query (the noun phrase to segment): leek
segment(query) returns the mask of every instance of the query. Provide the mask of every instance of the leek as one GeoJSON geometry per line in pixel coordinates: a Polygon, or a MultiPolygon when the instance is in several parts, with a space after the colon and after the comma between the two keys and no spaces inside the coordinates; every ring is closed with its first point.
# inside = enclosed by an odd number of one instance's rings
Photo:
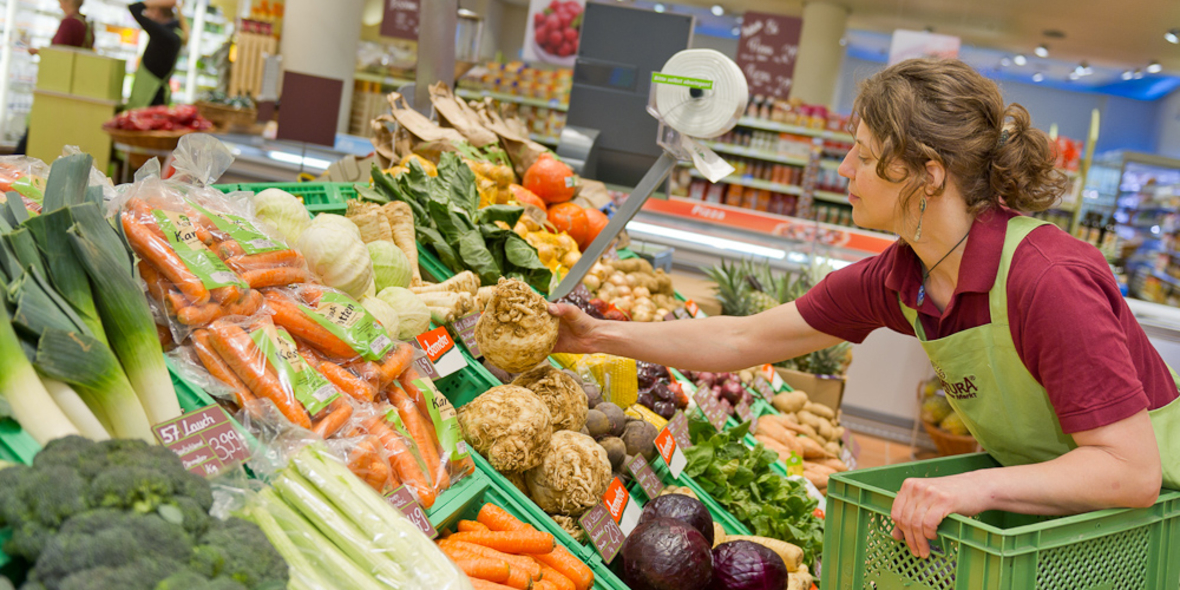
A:
{"type": "Polygon", "coordinates": [[[315,524],[316,528],[361,568],[375,578],[393,588],[405,588],[407,580],[404,568],[393,560],[393,556],[379,545],[374,537],[363,532],[298,473],[288,470],[275,477],[271,483],[279,492],[285,501],[315,524]]]}
{"type": "Polygon", "coordinates": [[[13,417],[31,437],[41,445],[59,437],[81,434],[77,428],[54,402],[26,357],[10,321],[6,305],[0,300],[0,398],[7,402],[13,417]]]}
{"type": "Polygon", "coordinates": [[[94,288],[95,302],[112,349],[119,360],[151,423],[157,424],[180,415],[181,411],[166,365],[153,318],[145,296],[126,263],[126,247],[95,204],[88,202],[69,207],[75,223],[68,233],[76,255],[86,269],[94,288]]]}
{"type": "Polygon", "coordinates": [[[242,516],[258,525],[293,569],[291,582],[300,581],[317,588],[344,587],[357,590],[383,590],[387,588],[365,572],[339,548],[322,535],[314,526],[284,502],[272,488],[266,488],[257,495],[258,502],[248,508],[242,516]],[[325,579],[339,582],[335,585],[323,583],[325,579]]]}
{"type": "Polygon", "coordinates": [[[69,332],[51,328],[43,331],[38,343],[35,362],[39,370],[48,377],[68,383],[76,388],[88,406],[105,415],[110,432],[120,438],[138,438],[154,444],[156,442],[144,408],[111,350],[92,337],[76,332],[69,332]]]}
{"type": "Polygon", "coordinates": [[[322,444],[312,443],[300,450],[291,460],[292,467],[326,497],[381,549],[386,550],[389,556],[398,560],[414,579],[414,586],[439,590],[473,590],[469,580],[412,522],[365,484],[330,454],[322,444]]]}
{"type": "Polygon", "coordinates": [[[93,296],[85,270],[75,256],[72,249],[66,246],[67,229],[74,223],[69,209],[60,209],[28,220],[24,225],[34,236],[44,261],[48,276],[57,292],[69,303],[94,336],[105,343],[106,338],[93,300],[93,296]]]}
{"type": "Polygon", "coordinates": [[[96,414],[68,384],[53,379],[43,378],[42,383],[50,396],[67,417],[78,429],[81,434],[87,438],[96,441],[106,440],[110,438],[107,428],[96,414]]]}

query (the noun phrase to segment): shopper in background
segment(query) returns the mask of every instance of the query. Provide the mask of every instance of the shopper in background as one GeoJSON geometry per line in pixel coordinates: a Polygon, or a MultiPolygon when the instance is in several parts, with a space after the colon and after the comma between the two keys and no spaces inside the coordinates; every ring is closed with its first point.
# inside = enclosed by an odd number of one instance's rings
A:
{"type": "Polygon", "coordinates": [[[951,512],[970,516],[991,509],[1030,514],[1059,515],[1115,507],[1145,507],[1154,503],[1162,486],[1180,490],[1180,406],[1176,378],[1133,317],[1099,251],[1053,226],[1018,213],[1046,210],[1065,190],[1047,134],[1031,127],[1028,112],[1016,103],[1005,108],[999,87],[959,61],[906,60],[866,80],[854,105],[856,142],[838,169],[848,179],[853,219],[858,226],[899,234],[900,240],[883,253],[834,272],[798,300],[755,316],[652,323],[599,321],[564,303],[550,308],[562,320],[558,352],[605,352],[693,370],[726,371],[792,358],[846,341],[859,342],[880,326],[919,338],[952,403],[978,441],[1003,467],[938,478],[906,480],[893,504],[894,538],[905,541],[915,556],[927,557],[939,523],[951,512]]]}
{"type": "Polygon", "coordinates": [[[188,35],[188,26],[183,16],[179,15],[176,0],[148,0],[131,4],[128,8],[135,19],[148,35],[149,39],[137,70],[130,97],[127,104],[129,109],[168,104],[171,96],[169,82],[181,51],[188,35]]]}
{"type": "MultiPolygon", "coordinates": [[[[51,40],[50,46],[67,46],[93,50],[94,40],[94,34],[93,27],[80,12],[85,0],[59,0],[59,4],[64,15],[55,34],[51,40]]],[[[27,152],[28,133],[27,129],[19,141],[13,153],[17,155],[23,155],[27,152]]],[[[30,55],[35,55],[39,54],[39,49],[31,47],[27,50],[30,55]]]]}

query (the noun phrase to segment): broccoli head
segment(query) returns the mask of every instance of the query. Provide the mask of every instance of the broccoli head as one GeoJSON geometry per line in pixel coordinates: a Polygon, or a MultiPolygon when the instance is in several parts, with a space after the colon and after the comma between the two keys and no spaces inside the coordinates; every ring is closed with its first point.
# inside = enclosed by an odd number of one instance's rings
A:
{"type": "Polygon", "coordinates": [[[238,518],[230,518],[224,521],[213,521],[208,530],[198,543],[191,564],[193,570],[210,578],[228,577],[250,588],[258,588],[276,585],[284,589],[289,578],[289,568],[282,556],[275,550],[263,532],[254,524],[238,518]]]}
{"type": "MultiPolygon", "coordinates": [[[[48,541],[29,576],[44,584],[48,590],[58,590],[67,578],[102,568],[104,575],[130,575],[125,569],[148,556],[153,560],[168,560],[180,564],[186,563],[192,554],[193,546],[191,537],[178,525],[170,523],[155,515],[144,515],[108,509],[99,509],[73,517],[48,541]],[[106,570],[121,570],[117,573],[106,570]]],[[[179,569],[172,568],[145,588],[151,590],[155,583],[179,569]]]]}
{"type": "Polygon", "coordinates": [[[170,503],[162,505],[157,509],[157,513],[167,521],[180,525],[188,532],[195,537],[203,535],[207,529],[212,519],[208,512],[198,501],[189,497],[179,496],[172,499],[170,503]]]}
{"type": "Polygon", "coordinates": [[[174,561],[152,557],[143,557],[121,566],[113,567],[104,566],[89,570],[74,573],[61,581],[56,587],[47,585],[45,590],[109,590],[113,589],[126,590],[154,590],[159,582],[179,569],[183,569],[183,564],[174,561]]]}
{"type": "Polygon", "coordinates": [[[86,498],[87,483],[71,468],[58,465],[52,465],[42,468],[12,468],[5,470],[0,489],[0,520],[12,527],[14,536],[3,546],[6,553],[23,557],[31,561],[36,559],[47,538],[69,517],[87,510],[90,506],[86,498]]]}
{"type": "Polygon", "coordinates": [[[194,572],[186,570],[175,574],[161,581],[153,590],[252,590],[240,583],[229,578],[221,577],[211,580],[194,572]]]}

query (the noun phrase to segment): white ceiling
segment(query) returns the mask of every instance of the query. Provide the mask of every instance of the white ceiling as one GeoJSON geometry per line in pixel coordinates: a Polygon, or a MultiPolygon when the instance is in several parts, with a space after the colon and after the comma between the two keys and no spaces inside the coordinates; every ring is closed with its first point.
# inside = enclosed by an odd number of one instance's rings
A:
{"type": "MultiPolygon", "coordinates": [[[[937,33],[959,36],[964,44],[1028,54],[1040,43],[1048,43],[1053,60],[1087,60],[1093,65],[1121,68],[1144,67],[1151,60],[1158,60],[1167,72],[1180,72],[1180,45],[1168,44],[1163,35],[1168,28],[1180,28],[1180,0],[827,0],[850,9],[848,28],[887,33],[899,28],[920,30],[930,26],[937,33]],[[1047,30],[1058,30],[1065,34],[1064,39],[1048,38],[1042,33],[1047,30]]],[[[795,15],[802,14],[802,0],[669,0],[670,4],[705,6],[719,4],[730,13],[753,11],[795,15]]],[[[511,4],[528,5],[528,0],[502,0],[511,4]]]]}

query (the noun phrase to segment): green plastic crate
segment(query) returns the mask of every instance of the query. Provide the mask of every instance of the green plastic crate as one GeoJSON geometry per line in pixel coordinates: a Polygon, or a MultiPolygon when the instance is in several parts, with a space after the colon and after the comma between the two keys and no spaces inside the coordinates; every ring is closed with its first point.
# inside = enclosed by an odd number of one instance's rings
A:
{"type": "Polygon", "coordinates": [[[0,423],[0,460],[12,463],[18,463],[28,465],[32,463],[33,458],[40,449],[40,445],[12,419],[2,419],[0,423]]]}
{"type": "Polygon", "coordinates": [[[357,192],[353,183],[248,183],[233,185],[214,185],[220,190],[227,192],[235,190],[252,192],[257,193],[269,188],[278,188],[301,198],[308,211],[314,215],[321,213],[332,213],[344,215],[347,209],[347,200],[356,198],[357,192]]]}
{"type": "Polygon", "coordinates": [[[913,557],[903,544],[892,539],[891,504],[905,479],[913,477],[939,477],[999,466],[989,455],[979,453],[834,474],[829,482],[822,575],[822,588],[911,588],[916,590],[1013,589],[1061,590],[1173,590],[1180,586],[1180,492],[1164,490],[1151,508],[1105,510],[1072,516],[1051,518],[990,511],[973,518],[951,515],[938,527],[937,552],[924,560],[913,557]]]}

